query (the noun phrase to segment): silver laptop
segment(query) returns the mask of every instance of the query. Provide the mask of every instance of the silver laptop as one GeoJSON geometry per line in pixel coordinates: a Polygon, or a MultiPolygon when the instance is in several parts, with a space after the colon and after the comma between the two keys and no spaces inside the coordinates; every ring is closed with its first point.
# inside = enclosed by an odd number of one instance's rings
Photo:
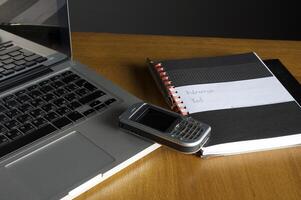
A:
{"type": "Polygon", "coordinates": [[[118,127],[118,116],[130,105],[139,101],[139,100],[89,69],[83,65],[71,60],[70,35],[68,17],[68,6],[66,0],[0,0],[0,196],[0,200],[25,199],[71,199],[79,195],[160,146],[135,136],[120,131],[118,127]]]}

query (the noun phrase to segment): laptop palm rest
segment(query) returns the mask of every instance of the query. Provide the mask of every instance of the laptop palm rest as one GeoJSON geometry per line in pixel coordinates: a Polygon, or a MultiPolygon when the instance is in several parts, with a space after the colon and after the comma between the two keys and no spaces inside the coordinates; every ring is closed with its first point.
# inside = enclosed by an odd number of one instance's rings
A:
{"type": "Polygon", "coordinates": [[[23,184],[25,184],[27,188],[32,189],[39,196],[44,199],[47,199],[52,197],[82,181],[86,178],[99,174],[101,169],[114,161],[114,158],[96,145],[84,136],[78,132],[73,132],[66,136],[61,138],[55,142],[51,143],[35,152],[16,161],[6,166],[7,170],[12,174],[23,184]]]}

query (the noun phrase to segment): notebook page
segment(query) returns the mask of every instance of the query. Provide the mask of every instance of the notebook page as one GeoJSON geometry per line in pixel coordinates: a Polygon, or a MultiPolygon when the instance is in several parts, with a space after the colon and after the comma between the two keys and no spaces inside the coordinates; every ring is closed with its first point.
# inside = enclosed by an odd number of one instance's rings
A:
{"type": "Polygon", "coordinates": [[[273,76],[271,77],[259,78],[246,80],[225,82],[202,84],[190,85],[177,87],[175,88],[182,100],[187,109],[190,114],[200,112],[216,110],[236,108],[257,106],[264,105],[288,102],[290,101],[294,101],[293,97],[289,93],[279,81],[273,76]]]}

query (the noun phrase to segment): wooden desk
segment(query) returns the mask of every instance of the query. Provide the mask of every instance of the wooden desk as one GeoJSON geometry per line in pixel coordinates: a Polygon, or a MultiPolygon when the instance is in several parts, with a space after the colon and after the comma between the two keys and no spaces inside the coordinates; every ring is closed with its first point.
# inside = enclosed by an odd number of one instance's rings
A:
{"type": "MultiPolygon", "coordinates": [[[[79,200],[89,199],[118,200],[149,200],[154,199],[173,200],[177,199],[182,200],[204,199],[208,200],[243,199],[251,200],[301,199],[301,147],[240,155],[207,159],[200,159],[194,156],[183,155],[162,147],[80,196],[79,200]]],[[[279,58],[297,78],[301,82],[301,41],[279,41],[257,40],[185,37],[147,36],[103,34],[85,33],[74,33],[73,37],[74,53],[76,59],[87,65],[128,91],[146,101],[162,106],[166,106],[161,96],[148,72],[145,63],[145,58],[149,56],[154,59],[166,59],[224,55],[255,51],[262,59],[273,58],[279,58]]]]}

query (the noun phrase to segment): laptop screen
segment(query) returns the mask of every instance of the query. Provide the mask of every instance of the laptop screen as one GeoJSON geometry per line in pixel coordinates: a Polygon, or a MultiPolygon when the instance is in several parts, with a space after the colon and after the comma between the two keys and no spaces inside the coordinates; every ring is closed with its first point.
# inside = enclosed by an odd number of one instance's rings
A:
{"type": "Polygon", "coordinates": [[[70,57],[71,55],[70,35],[69,31],[68,9],[67,0],[0,0],[0,28],[7,31],[19,36],[40,44],[47,47],[58,51],[70,57]]]}

